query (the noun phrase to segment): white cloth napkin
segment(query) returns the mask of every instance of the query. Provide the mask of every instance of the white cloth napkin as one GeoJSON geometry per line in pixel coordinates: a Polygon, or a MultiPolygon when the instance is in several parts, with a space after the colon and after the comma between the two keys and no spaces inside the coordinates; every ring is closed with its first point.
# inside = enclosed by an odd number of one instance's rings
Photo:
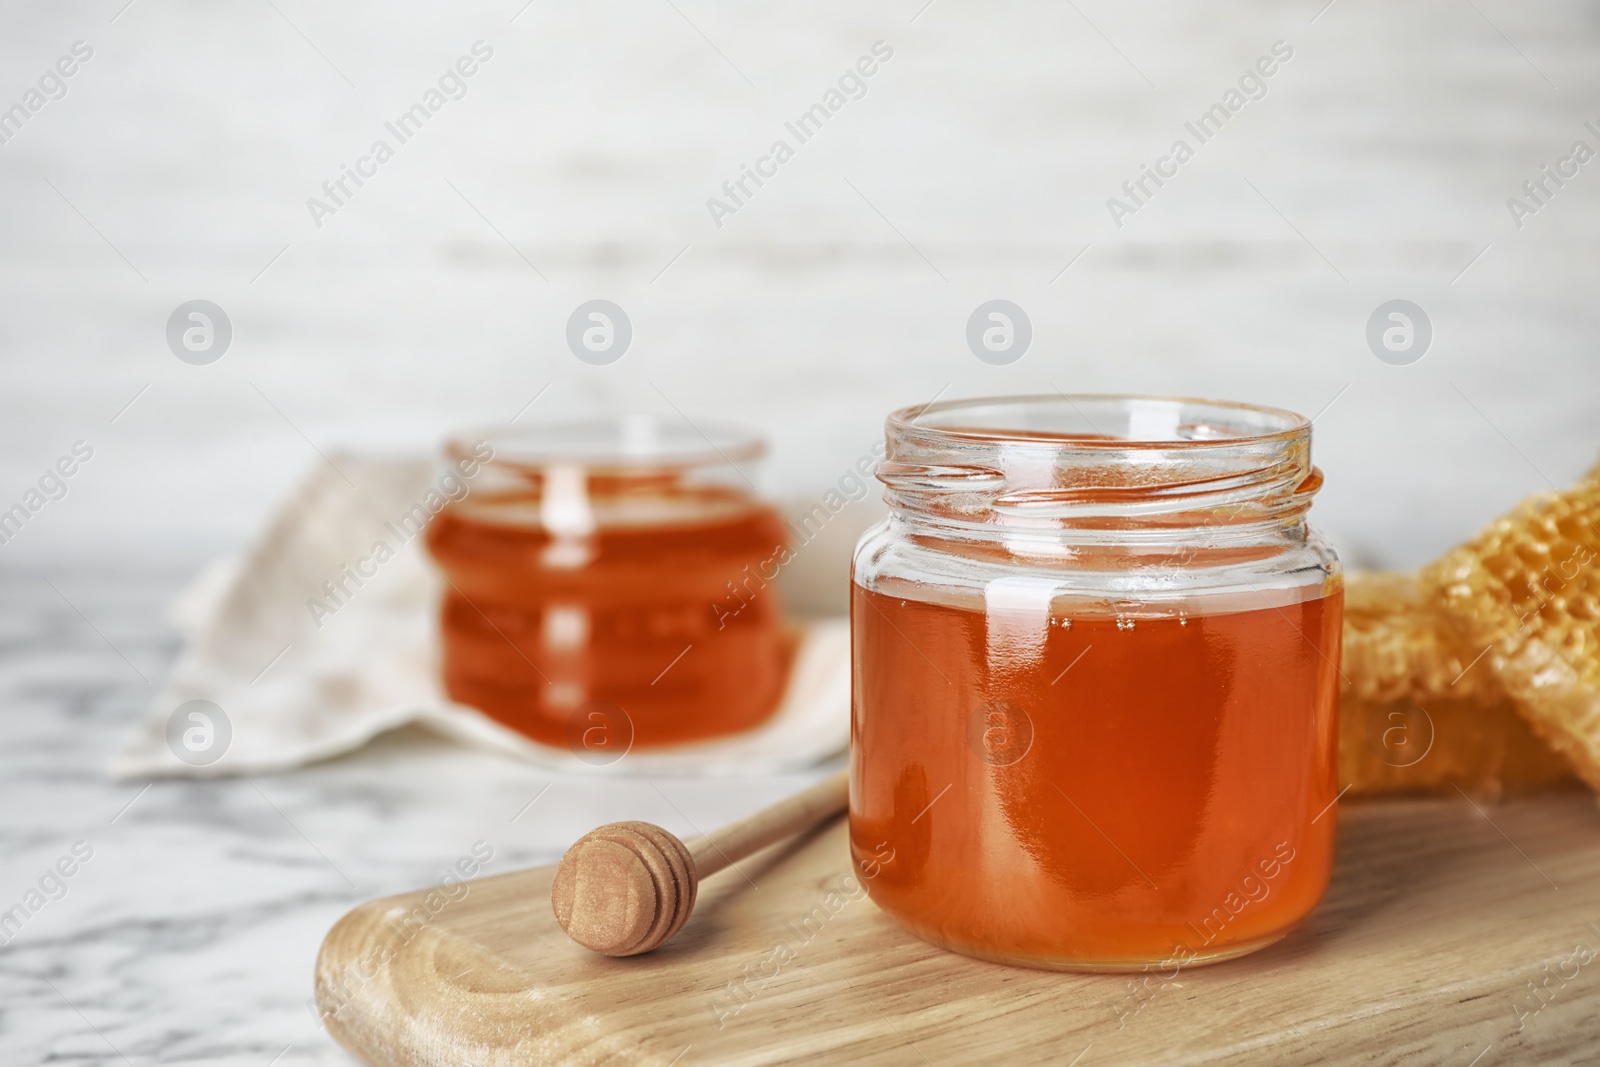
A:
{"type": "Polygon", "coordinates": [[[782,706],[764,726],[733,738],[632,752],[608,765],[594,766],[566,750],[543,746],[444,696],[438,680],[437,577],[419,535],[398,520],[436,489],[439,470],[430,460],[336,456],[316,469],[276,514],[257,544],[241,558],[211,567],[174,606],[174,621],[186,638],[184,650],[145,717],[130,734],[109,768],[115,777],[244,775],[295,767],[355,750],[382,732],[415,722],[460,742],[497,750],[555,770],[585,773],[747,775],[808,766],[841,753],[848,745],[850,688],[848,622],[837,617],[805,624],[782,706]],[[308,599],[334,605],[322,583],[338,580],[364,556],[360,571],[377,573],[349,591],[331,615],[310,610],[308,599]],[[196,755],[182,740],[194,726],[193,743],[212,746],[196,755]],[[380,564],[373,560],[380,540],[395,554],[380,564]],[[199,699],[220,708],[223,722],[202,705],[181,706],[199,699]],[[198,706],[207,719],[189,718],[198,706]]]}

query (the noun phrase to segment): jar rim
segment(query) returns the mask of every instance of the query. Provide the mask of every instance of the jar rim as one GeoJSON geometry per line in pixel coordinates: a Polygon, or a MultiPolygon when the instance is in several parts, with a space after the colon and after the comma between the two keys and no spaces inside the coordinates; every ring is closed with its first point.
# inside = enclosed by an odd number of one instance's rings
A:
{"type": "Polygon", "coordinates": [[[929,442],[1028,442],[1089,450],[1158,450],[1223,448],[1293,439],[1308,433],[1312,420],[1287,409],[1241,402],[1139,394],[1017,394],[994,397],[961,398],[905,407],[891,412],[886,421],[887,431],[929,442]],[[929,416],[993,409],[1019,408],[1024,405],[1057,405],[1063,403],[1089,429],[1091,434],[1032,431],[1025,427],[994,425],[972,426],[928,424],[929,416]],[[1139,408],[1145,429],[1161,424],[1151,416],[1171,415],[1173,432],[1155,437],[1102,434],[1083,410],[1082,405],[1110,414],[1113,408],[1131,416],[1139,408]],[[1223,423],[1205,423],[1207,431],[1225,427],[1228,432],[1179,437],[1177,431],[1186,425],[1191,431],[1201,427],[1176,421],[1183,408],[1253,419],[1258,425],[1250,429],[1229,427],[1223,423]]]}
{"type": "Polygon", "coordinates": [[[764,457],[768,444],[757,432],[727,420],[668,420],[659,416],[630,414],[550,421],[525,425],[499,424],[456,433],[445,442],[444,451],[451,460],[476,455],[476,447],[486,442],[492,450],[491,463],[535,471],[553,465],[575,465],[590,469],[625,471],[660,471],[736,465],[764,457]]]}

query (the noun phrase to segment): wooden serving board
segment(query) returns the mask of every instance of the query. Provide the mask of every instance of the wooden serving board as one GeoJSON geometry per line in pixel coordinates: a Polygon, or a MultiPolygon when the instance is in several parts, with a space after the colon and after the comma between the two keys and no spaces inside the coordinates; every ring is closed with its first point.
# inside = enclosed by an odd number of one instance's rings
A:
{"type": "Polygon", "coordinates": [[[1472,804],[1463,798],[1346,804],[1340,815],[1338,857],[1330,890],[1315,914],[1286,939],[1252,956],[1177,975],[1080,975],[1016,969],[945,953],[905,933],[866,898],[839,893],[850,868],[843,821],[707,881],[691,921],[672,943],[650,955],[621,960],[598,957],[570,942],[555,924],[548,899],[553,867],[479,879],[455,902],[418,892],[368,903],[339,920],[324,943],[317,965],[317,992],[331,1036],[373,1067],[423,1065],[626,1064],[649,1065],[822,1063],[925,1064],[1301,1063],[1460,1064],[1596,1062],[1600,1057],[1600,810],[1589,794],[1565,793],[1498,805],[1472,804]],[[402,927],[398,918],[420,907],[428,921],[402,927]]]}

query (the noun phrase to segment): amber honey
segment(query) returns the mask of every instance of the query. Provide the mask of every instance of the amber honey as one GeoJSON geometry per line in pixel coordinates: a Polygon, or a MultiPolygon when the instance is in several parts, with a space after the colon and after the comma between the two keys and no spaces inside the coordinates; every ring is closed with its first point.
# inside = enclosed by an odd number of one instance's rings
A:
{"type": "Polygon", "coordinates": [[[1338,685],[1344,583],[1335,553],[1303,521],[1323,477],[1309,464],[1309,422],[1277,409],[1166,398],[1057,396],[945,402],[890,415],[882,480],[890,516],[861,539],[853,561],[852,849],[874,901],[927,941],[973,955],[1032,966],[1097,970],[1172,968],[1236,956],[1277,940],[1312,911],[1329,881],[1337,815],[1338,685]]]}
{"type": "Polygon", "coordinates": [[[540,742],[569,748],[600,763],[633,747],[666,745],[726,735],[758,725],[776,709],[785,685],[790,649],[776,586],[767,580],[785,549],[786,529],[775,511],[747,492],[723,485],[692,484],[679,470],[616,473],[566,465],[522,469],[512,485],[476,491],[444,510],[428,528],[427,546],[446,579],[441,604],[442,675],[447,694],[540,742]]]}
{"type": "Polygon", "coordinates": [[[1121,618],[1053,612],[1028,639],[1022,663],[1012,643],[1023,637],[973,607],[922,602],[856,589],[851,620],[857,631],[852,846],[860,860],[871,861],[887,840],[895,853],[870,884],[875,901],[929,940],[975,955],[1027,962],[1065,959],[1113,967],[1156,959],[1182,962],[1229,955],[1275,939],[1313,907],[1327,885],[1335,819],[1317,817],[1333,802],[1340,594],[1228,613],[1121,618]]]}

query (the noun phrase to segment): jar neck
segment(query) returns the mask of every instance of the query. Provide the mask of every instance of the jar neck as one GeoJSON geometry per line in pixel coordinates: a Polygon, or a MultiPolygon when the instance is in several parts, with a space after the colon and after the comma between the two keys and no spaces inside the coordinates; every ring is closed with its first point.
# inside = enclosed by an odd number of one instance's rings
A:
{"type": "Polygon", "coordinates": [[[1225,555],[1304,542],[1307,512],[1323,478],[1310,461],[1310,424],[1294,415],[1241,406],[1130,398],[1079,398],[1060,398],[1073,408],[1054,430],[1050,418],[1035,411],[1027,420],[1034,427],[950,428],[958,420],[1013,418],[1017,405],[1060,406],[1052,399],[951,403],[929,418],[899,411],[888,421],[885,459],[877,471],[891,515],[911,533],[954,541],[1000,542],[1022,554],[1123,553],[1221,552],[1225,555]],[[1087,406],[1110,432],[1077,427],[1087,406]],[[1137,439],[1141,420],[1147,435],[1155,419],[1154,439],[1137,439]],[[1269,414],[1268,433],[1254,432],[1269,414]]]}

